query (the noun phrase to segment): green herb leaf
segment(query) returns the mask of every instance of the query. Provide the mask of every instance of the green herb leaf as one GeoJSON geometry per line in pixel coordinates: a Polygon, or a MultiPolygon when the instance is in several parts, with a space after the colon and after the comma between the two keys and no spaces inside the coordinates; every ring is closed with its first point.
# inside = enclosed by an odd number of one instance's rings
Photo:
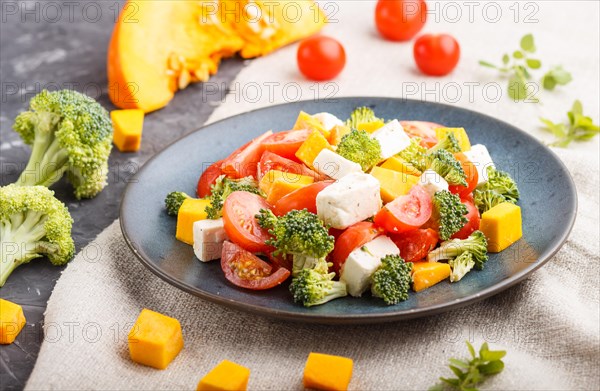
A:
{"type": "Polygon", "coordinates": [[[508,93],[510,97],[516,101],[523,100],[527,98],[527,87],[526,82],[522,79],[524,78],[514,75],[509,78],[508,85],[508,93]]]}
{"type": "Polygon", "coordinates": [[[583,115],[583,108],[582,104],[579,100],[575,100],[572,107],[571,112],[574,115],[583,115]]]}
{"type": "Polygon", "coordinates": [[[491,63],[481,60],[480,59],[479,63],[481,66],[488,67],[496,69],[498,68],[497,66],[491,63]]]}
{"type": "Polygon", "coordinates": [[[475,350],[471,343],[468,341],[466,341],[467,346],[470,353],[473,359],[474,357],[475,359],[476,355],[475,350]]]}
{"type": "Polygon", "coordinates": [[[542,84],[544,88],[550,91],[554,89],[556,85],[565,85],[572,81],[572,77],[570,73],[562,68],[562,66],[555,66],[548,71],[542,78],[542,84]]]}
{"type": "Polygon", "coordinates": [[[541,61],[536,59],[531,59],[527,58],[526,61],[527,66],[532,69],[537,69],[541,68],[541,61]]]}
{"type": "MultiPolygon", "coordinates": [[[[440,381],[454,389],[461,391],[477,391],[477,386],[484,381],[490,376],[500,373],[504,368],[504,364],[501,359],[506,355],[506,351],[490,351],[487,343],[483,343],[479,351],[478,357],[473,346],[467,340],[466,342],[471,358],[469,361],[451,358],[449,367],[456,377],[454,378],[448,378],[440,377],[440,381]]],[[[443,384],[438,384],[428,389],[431,391],[439,391],[444,389],[443,384]]]]}
{"type": "Polygon", "coordinates": [[[481,374],[486,375],[494,375],[499,373],[504,369],[504,365],[503,361],[499,360],[494,360],[492,361],[491,361],[486,364],[480,365],[478,368],[481,374]]]}
{"type": "Polygon", "coordinates": [[[536,49],[533,36],[532,34],[528,34],[524,36],[523,36],[520,42],[520,46],[523,50],[527,52],[532,53],[536,51],[536,49]]]}
{"type": "MultiPolygon", "coordinates": [[[[536,48],[534,38],[532,34],[527,34],[520,39],[520,49],[514,50],[511,55],[505,53],[502,57],[502,65],[498,66],[486,61],[479,61],[479,64],[486,67],[496,69],[503,74],[507,74],[508,78],[508,96],[516,101],[522,101],[526,99],[529,102],[540,102],[537,97],[533,96],[533,92],[538,90],[537,83],[531,86],[527,80],[532,80],[532,75],[530,71],[541,69],[542,65],[542,60],[528,57],[530,53],[536,53],[536,48]]],[[[564,85],[568,83],[572,80],[572,76],[560,66],[556,66],[547,71],[539,81],[545,90],[553,91],[559,85],[564,85]]]]}
{"type": "Polygon", "coordinates": [[[576,100],[573,104],[572,109],[567,114],[569,120],[568,124],[562,123],[556,123],[544,118],[540,118],[540,121],[546,126],[543,128],[549,131],[556,137],[556,140],[550,144],[551,146],[566,147],[573,141],[588,141],[592,139],[600,133],[600,129],[598,125],[594,124],[593,119],[590,117],[583,115],[583,107],[580,101],[576,100]]]}

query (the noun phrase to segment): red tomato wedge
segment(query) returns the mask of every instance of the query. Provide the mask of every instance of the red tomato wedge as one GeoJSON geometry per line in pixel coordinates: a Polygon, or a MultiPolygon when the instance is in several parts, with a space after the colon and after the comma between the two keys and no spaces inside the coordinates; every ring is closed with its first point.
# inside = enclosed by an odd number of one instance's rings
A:
{"type": "Polygon", "coordinates": [[[455,158],[459,161],[463,169],[466,174],[466,178],[467,186],[455,185],[449,185],[449,191],[453,193],[458,195],[462,198],[467,196],[471,194],[474,190],[477,185],[478,181],[478,175],[476,167],[472,162],[470,162],[464,153],[459,152],[454,154],[455,158]]]}
{"type": "Polygon", "coordinates": [[[411,137],[417,137],[421,138],[421,143],[424,147],[429,148],[433,146],[438,142],[435,131],[436,128],[442,127],[444,126],[436,123],[421,121],[401,121],[401,125],[403,126],[405,132],[411,137]]]}
{"type": "Polygon", "coordinates": [[[266,200],[258,195],[247,192],[237,191],[232,193],[226,198],[223,208],[223,216],[224,228],[230,240],[245,249],[251,252],[258,252],[269,253],[271,249],[264,242],[271,237],[266,230],[259,226],[255,216],[262,209],[270,209],[270,205],[266,201],[266,200]]]}
{"type": "Polygon", "coordinates": [[[318,193],[334,182],[332,181],[324,181],[320,182],[317,182],[294,191],[286,195],[277,201],[274,206],[273,209],[274,214],[278,216],[282,216],[293,210],[299,210],[306,209],[310,212],[315,214],[317,213],[316,202],[316,197],[318,193]]]}
{"type": "Polygon", "coordinates": [[[336,240],[334,249],[331,255],[331,262],[333,263],[332,270],[335,271],[338,276],[344,263],[352,251],[364,245],[383,233],[384,232],[371,222],[359,222],[347,228],[336,240]]]}
{"type": "Polygon", "coordinates": [[[451,236],[452,239],[465,239],[475,231],[479,229],[480,223],[480,217],[479,212],[477,208],[474,203],[472,196],[467,196],[469,197],[461,199],[461,202],[466,205],[468,212],[466,216],[468,221],[460,230],[451,236]]]}
{"type": "Polygon", "coordinates": [[[265,151],[260,159],[258,166],[258,171],[257,175],[259,180],[270,170],[275,170],[290,173],[309,176],[315,178],[315,180],[320,180],[322,176],[300,163],[287,159],[269,151],[265,151]]]}
{"type": "Polygon", "coordinates": [[[432,213],[432,199],[428,192],[422,187],[418,185],[412,188],[408,194],[397,198],[393,201],[385,205],[376,215],[374,221],[377,225],[389,232],[394,233],[400,233],[405,232],[419,228],[428,221],[432,213]]]}
{"type": "Polygon", "coordinates": [[[294,161],[298,161],[295,155],[296,152],[311,133],[311,130],[305,129],[299,130],[292,130],[275,133],[268,137],[263,142],[264,149],[280,156],[294,161]]]}
{"type": "Polygon", "coordinates": [[[400,250],[401,257],[407,262],[414,262],[419,261],[426,257],[428,253],[436,247],[439,239],[438,233],[432,229],[416,229],[405,233],[391,236],[391,238],[400,250]]]}
{"type": "Polygon", "coordinates": [[[221,167],[224,160],[221,160],[214,163],[207,168],[201,175],[198,182],[197,187],[197,194],[199,198],[203,198],[209,196],[211,192],[211,186],[216,182],[217,178],[223,174],[221,167]]]}
{"type": "Polygon", "coordinates": [[[255,255],[232,242],[226,241],[223,246],[221,261],[221,267],[227,280],[239,287],[254,290],[266,290],[277,286],[284,282],[290,275],[289,269],[281,268],[274,271],[272,266],[255,255]]]}
{"type": "Polygon", "coordinates": [[[245,146],[237,150],[224,160],[221,168],[222,168],[223,173],[232,178],[241,178],[249,176],[256,177],[257,169],[257,165],[264,149],[261,143],[273,133],[269,131],[254,139],[245,146]]]}

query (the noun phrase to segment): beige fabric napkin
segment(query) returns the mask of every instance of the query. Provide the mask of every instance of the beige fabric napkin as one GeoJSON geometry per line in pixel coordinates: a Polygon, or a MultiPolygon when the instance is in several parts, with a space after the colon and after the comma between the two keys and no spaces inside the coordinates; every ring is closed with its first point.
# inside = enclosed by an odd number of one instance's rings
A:
{"type": "Polygon", "coordinates": [[[485,388],[517,390],[542,389],[598,389],[599,300],[598,217],[598,169],[582,163],[576,153],[563,153],[562,157],[574,170],[579,192],[579,214],[571,237],[559,253],[528,280],[488,300],[442,315],[399,323],[350,327],[309,325],[277,321],[230,310],[204,301],[172,287],[145,269],[129,250],[122,237],[118,221],[114,223],[72,261],[57,284],[49,303],[45,320],[46,338],[26,389],[193,389],[200,378],[222,359],[229,359],[251,368],[250,389],[261,390],[300,389],[304,362],[310,350],[352,357],[356,362],[351,388],[355,390],[378,389],[386,390],[423,389],[435,383],[438,376],[451,374],[445,366],[447,358],[466,356],[465,340],[488,341],[492,346],[508,350],[505,371],[487,383],[485,388]],[[143,367],[131,362],[128,356],[126,334],[142,308],[149,308],[180,319],[183,328],[185,348],[168,369],[161,371],[143,367]],[[581,175],[579,170],[595,175],[581,175]]]}
{"type": "MultiPolygon", "coordinates": [[[[574,147],[573,151],[556,151],[568,166],[576,182],[579,198],[578,218],[569,240],[555,257],[528,280],[486,301],[438,316],[391,324],[349,327],[309,325],[277,321],[237,312],[212,304],[175,289],[146,270],[125,245],[117,220],[75,258],[63,273],[48,304],[45,322],[46,338],[26,389],[194,389],[199,378],[225,357],[252,369],[249,388],[259,390],[301,389],[302,368],[310,350],[347,356],[356,360],[351,390],[381,389],[386,390],[424,389],[436,383],[438,376],[449,376],[446,358],[466,356],[465,339],[479,344],[485,339],[493,346],[508,350],[505,372],[487,382],[484,388],[517,390],[542,389],[600,389],[599,199],[598,140],[574,147]],[[136,365],[128,359],[126,334],[142,308],[150,308],[181,320],[186,347],[167,370],[160,371],[136,365]]],[[[482,19],[482,5],[475,9],[473,22],[468,21],[468,8],[462,7],[463,17],[458,23],[444,20],[444,2],[429,2],[433,10],[426,31],[449,31],[458,37],[463,49],[460,67],[452,75],[441,79],[426,79],[413,70],[410,44],[393,44],[376,38],[371,22],[374,2],[341,2],[326,32],[339,38],[346,46],[349,65],[333,85],[316,87],[296,76],[294,46],[254,61],[239,74],[231,92],[214,114],[212,120],[297,97],[291,93],[299,86],[303,100],[333,92],[338,96],[363,95],[399,96],[449,102],[507,120],[541,138],[547,136],[538,130],[537,115],[560,119],[576,97],[582,99],[589,114],[598,119],[598,60],[598,34],[589,27],[598,25],[599,4],[595,2],[571,2],[569,8],[560,2],[537,2],[536,24],[523,24],[524,9],[516,25],[508,2],[499,2],[504,16],[496,24],[482,19]],[[567,88],[543,96],[543,104],[517,104],[504,97],[495,102],[483,91],[487,83],[495,80],[495,74],[476,65],[479,58],[492,61],[516,47],[520,36],[533,30],[538,41],[539,56],[552,64],[564,64],[574,75],[575,81],[567,88]],[[459,83],[459,100],[450,100],[452,83],[459,83]],[[257,86],[260,92],[258,99],[248,94],[257,86]],[[479,83],[470,94],[467,82],[479,83]],[[568,19],[568,32],[561,28],[568,19]],[[277,80],[278,86],[266,84],[277,80]]]]}

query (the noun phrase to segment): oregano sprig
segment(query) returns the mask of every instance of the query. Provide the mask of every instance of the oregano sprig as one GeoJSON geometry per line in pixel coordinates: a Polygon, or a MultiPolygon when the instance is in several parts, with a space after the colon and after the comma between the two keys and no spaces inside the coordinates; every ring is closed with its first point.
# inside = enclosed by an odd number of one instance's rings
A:
{"type": "Polygon", "coordinates": [[[479,355],[477,355],[472,344],[466,341],[469,352],[471,356],[471,360],[451,358],[449,360],[450,364],[449,367],[456,377],[450,378],[440,377],[440,383],[430,388],[429,391],[440,391],[448,388],[463,391],[477,391],[476,387],[484,381],[490,376],[500,373],[504,368],[504,363],[501,359],[506,355],[506,351],[490,351],[487,342],[483,343],[479,351],[479,355]]]}
{"type": "MultiPolygon", "coordinates": [[[[496,69],[508,77],[508,95],[516,101],[527,99],[531,101],[538,102],[538,98],[534,96],[536,92],[531,80],[532,76],[531,71],[537,70],[541,68],[542,64],[541,60],[531,57],[537,50],[534,39],[533,34],[527,34],[520,39],[520,48],[514,51],[511,55],[505,53],[502,57],[502,65],[498,66],[486,61],[479,61],[480,65],[491,68],[496,69]]],[[[552,90],[558,85],[564,85],[568,83],[572,80],[571,74],[562,68],[562,66],[556,66],[547,71],[540,81],[544,89],[552,90]]]]}
{"type": "Polygon", "coordinates": [[[598,125],[594,124],[592,118],[583,114],[583,107],[580,101],[576,100],[573,104],[571,111],[567,112],[569,123],[555,123],[545,118],[540,118],[540,121],[546,126],[543,128],[552,133],[556,138],[556,140],[548,145],[559,147],[566,147],[573,141],[587,141],[598,135],[600,131],[598,125]]]}

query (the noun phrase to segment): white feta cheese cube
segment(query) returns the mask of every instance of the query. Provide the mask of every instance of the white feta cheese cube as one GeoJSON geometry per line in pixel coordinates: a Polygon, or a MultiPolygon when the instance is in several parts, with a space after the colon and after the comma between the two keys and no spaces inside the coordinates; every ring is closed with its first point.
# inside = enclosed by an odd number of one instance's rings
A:
{"type": "Polygon", "coordinates": [[[400,255],[400,250],[388,236],[379,236],[370,242],[352,251],[342,267],[340,281],[347,283],[347,289],[350,295],[355,297],[359,297],[369,288],[371,281],[371,277],[381,264],[381,258],[389,254],[400,255]]]}
{"type": "Polygon", "coordinates": [[[344,229],[353,224],[366,219],[376,214],[381,208],[382,202],[380,196],[380,184],[378,180],[372,176],[361,172],[349,174],[319,192],[316,198],[317,214],[324,222],[334,228],[340,229],[344,229]]]}
{"type": "Polygon", "coordinates": [[[332,114],[325,112],[321,112],[323,113],[318,113],[313,115],[312,117],[316,119],[321,122],[321,123],[326,130],[331,130],[337,125],[343,126],[344,124],[339,118],[332,114]]]}
{"type": "Polygon", "coordinates": [[[334,179],[338,180],[347,175],[354,172],[362,172],[361,166],[357,163],[351,161],[328,149],[323,149],[317,156],[313,162],[313,167],[320,173],[328,176],[334,179]]]}
{"type": "Polygon", "coordinates": [[[381,146],[382,159],[384,160],[402,151],[410,145],[410,138],[404,131],[401,125],[397,120],[393,120],[371,134],[371,138],[378,140],[381,146]]]}
{"type": "Polygon", "coordinates": [[[387,255],[400,255],[400,250],[392,240],[387,236],[381,235],[364,245],[368,250],[372,254],[377,257],[382,258],[387,255]]]}
{"type": "Polygon", "coordinates": [[[485,145],[480,144],[476,144],[471,146],[471,150],[464,152],[464,154],[470,162],[474,164],[476,168],[478,175],[478,185],[481,185],[487,183],[488,177],[487,172],[487,168],[490,167],[495,168],[494,163],[485,145]]]}
{"type": "Polygon", "coordinates": [[[429,170],[424,171],[420,177],[418,184],[424,187],[432,197],[436,192],[449,189],[449,185],[447,181],[443,178],[436,172],[433,170],[427,169],[429,170]]]}
{"type": "Polygon", "coordinates": [[[218,259],[221,257],[223,243],[227,238],[224,228],[223,219],[221,218],[217,220],[204,219],[194,222],[193,227],[193,247],[195,255],[200,261],[205,262],[218,259]]]}

